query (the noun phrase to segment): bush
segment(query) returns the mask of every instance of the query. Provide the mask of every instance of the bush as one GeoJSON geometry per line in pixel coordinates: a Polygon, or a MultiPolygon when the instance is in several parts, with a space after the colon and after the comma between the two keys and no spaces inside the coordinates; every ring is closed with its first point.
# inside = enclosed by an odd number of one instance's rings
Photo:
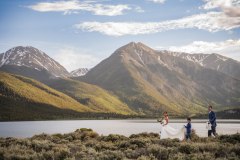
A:
{"type": "Polygon", "coordinates": [[[228,149],[227,147],[223,147],[221,144],[217,149],[215,153],[215,158],[226,158],[227,157],[228,149]]]}
{"type": "Polygon", "coordinates": [[[111,134],[107,136],[104,136],[100,139],[103,141],[108,141],[115,142],[124,140],[128,140],[128,138],[122,135],[112,134],[111,134]]]}
{"type": "Polygon", "coordinates": [[[132,159],[136,159],[143,155],[147,155],[147,153],[146,148],[142,148],[134,149],[135,150],[131,149],[129,149],[129,148],[125,150],[124,153],[125,154],[127,158],[132,159]]]}
{"type": "Polygon", "coordinates": [[[149,139],[139,138],[137,139],[131,139],[130,142],[131,145],[135,145],[140,148],[141,147],[146,147],[148,143],[149,144],[151,141],[149,139]]]}
{"type": "Polygon", "coordinates": [[[138,134],[134,134],[130,135],[129,139],[130,138],[141,138],[139,137],[144,138],[158,138],[159,139],[160,138],[159,134],[155,133],[150,133],[145,132],[138,134]]]}
{"type": "Polygon", "coordinates": [[[54,154],[54,159],[58,159],[61,160],[71,157],[70,152],[68,148],[64,146],[58,146],[53,148],[54,154]]]}
{"type": "Polygon", "coordinates": [[[234,144],[240,143],[240,135],[238,132],[237,134],[231,135],[222,135],[218,136],[219,141],[222,143],[226,143],[226,142],[234,144]]]}
{"type": "Polygon", "coordinates": [[[159,146],[160,145],[167,147],[176,147],[180,145],[180,143],[179,139],[175,139],[171,140],[172,139],[163,139],[157,142],[159,142],[159,146]]]}
{"type": "Polygon", "coordinates": [[[66,134],[56,134],[52,135],[42,134],[34,136],[31,138],[20,139],[14,138],[0,138],[0,160],[19,159],[39,159],[43,160],[62,159],[79,159],[84,160],[107,159],[137,159],[141,160],[150,159],[154,160],[157,159],[172,159],[181,160],[200,159],[204,160],[217,159],[240,159],[240,149],[239,134],[231,135],[222,135],[216,138],[203,138],[196,136],[193,134],[192,141],[188,142],[181,142],[177,139],[168,139],[160,140],[158,134],[150,133],[143,133],[131,135],[129,138],[121,135],[111,134],[107,136],[100,136],[90,129],[79,129],[74,132],[66,134]]]}
{"type": "Polygon", "coordinates": [[[45,160],[53,160],[54,158],[54,152],[52,151],[47,151],[42,153],[42,158],[45,160]]]}
{"type": "Polygon", "coordinates": [[[105,151],[101,153],[98,155],[99,160],[100,159],[101,160],[121,160],[126,157],[124,155],[122,152],[118,151],[105,151]]]}
{"type": "Polygon", "coordinates": [[[143,155],[139,157],[138,156],[137,160],[156,160],[158,159],[153,156],[154,155],[146,156],[143,155]]]}
{"type": "Polygon", "coordinates": [[[199,150],[201,153],[208,152],[214,153],[216,151],[217,147],[219,144],[217,143],[196,143],[198,144],[194,144],[198,146],[199,150]]]}
{"type": "Polygon", "coordinates": [[[238,144],[237,146],[237,144],[233,146],[230,150],[230,152],[232,152],[236,154],[238,156],[240,156],[240,145],[238,144]]]}
{"type": "Polygon", "coordinates": [[[159,159],[164,160],[168,159],[169,153],[167,149],[162,147],[158,145],[152,145],[147,148],[147,152],[149,156],[152,155],[156,158],[159,159]]]}
{"type": "Polygon", "coordinates": [[[95,147],[96,150],[99,151],[114,150],[118,149],[117,148],[114,144],[110,142],[106,142],[102,141],[101,143],[97,143],[95,147]]]}
{"type": "Polygon", "coordinates": [[[196,148],[195,149],[193,145],[186,143],[184,143],[180,145],[179,150],[180,152],[186,154],[190,154],[194,152],[196,152],[197,149],[196,148]]]}

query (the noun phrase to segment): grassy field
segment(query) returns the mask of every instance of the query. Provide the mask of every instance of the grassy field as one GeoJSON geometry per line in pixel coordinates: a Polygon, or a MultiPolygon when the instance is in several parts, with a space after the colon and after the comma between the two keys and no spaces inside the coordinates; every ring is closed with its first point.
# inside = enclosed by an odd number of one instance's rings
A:
{"type": "Polygon", "coordinates": [[[230,135],[221,135],[216,138],[200,138],[194,132],[192,136],[192,141],[188,142],[184,141],[180,142],[178,139],[169,140],[171,139],[160,140],[159,134],[153,133],[147,133],[135,134],[128,137],[120,135],[114,135],[112,134],[107,136],[99,135],[90,129],[79,129],[74,132],[66,134],[56,134],[50,135],[44,134],[36,135],[30,138],[23,139],[11,138],[0,138],[0,159],[41,159],[51,160],[66,159],[72,160],[77,159],[97,159],[101,160],[124,159],[135,159],[142,160],[153,159],[151,160],[160,159],[164,160],[169,159],[183,160],[194,159],[210,160],[213,159],[240,159],[240,134],[230,135]]]}

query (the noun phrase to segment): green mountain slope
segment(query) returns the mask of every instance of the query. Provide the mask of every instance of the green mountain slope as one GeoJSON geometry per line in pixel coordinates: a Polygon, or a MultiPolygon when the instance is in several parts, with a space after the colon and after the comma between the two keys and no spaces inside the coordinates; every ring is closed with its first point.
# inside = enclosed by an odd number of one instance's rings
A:
{"type": "Polygon", "coordinates": [[[39,117],[58,116],[57,114],[60,112],[64,112],[64,110],[74,111],[79,112],[91,112],[94,111],[85,106],[77,102],[77,101],[70,97],[43,84],[37,81],[24,77],[16,75],[9,74],[4,72],[0,72],[0,102],[1,110],[0,119],[28,119],[28,117],[34,118],[33,113],[36,117],[36,119],[39,117]],[[47,114],[47,116],[41,115],[42,114],[47,114]]]}
{"type": "Polygon", "coordinates": [[[66,94],[77,100],[80,103],[88,107],[96,112],[113,113],[128,115],[130,114],[134,114],[134,113],[127,105],[120,101],[117,97],[105,90],[97,86],[74,80],[70,79],[56,79],[48,82],[49,86],[66,94]]]}
{"type": "Polygon", "coordinates": [[[171,112],[171,115],[184,115],[188,116],[192,114],[207,112],[207,104],[212,104],[217,109],[223,109],[228,106],[240,107],[239,97],[240,99],[240,91],[237,89],[240,88],[240,81],[225,74],[211,69],[205,68],[195,63],[161,52],[152,49],[141,43],[130,43],[118,49],[109,57],[92,69],[83,77],[78,78],[79,80],[100,86],[115,93],[135,111],[155,115],[166,111],[171,112]]]}
{"type": "Polygon", "coordinates": [[[135,114],[128,106],[120,101],[117,97],[112,95],[105,90],[99,87],[81,82],[69,79],[64,79],[52,80],[50,85],[57,89],[57,90],[50,87],[35,80],[21,76],[7,73],[3,72],[0,72],[0,120],[30,120],[53,119],[72,118],[108,116],[107,114],[114,116],[127,115],[131,115],[135,114]]]}

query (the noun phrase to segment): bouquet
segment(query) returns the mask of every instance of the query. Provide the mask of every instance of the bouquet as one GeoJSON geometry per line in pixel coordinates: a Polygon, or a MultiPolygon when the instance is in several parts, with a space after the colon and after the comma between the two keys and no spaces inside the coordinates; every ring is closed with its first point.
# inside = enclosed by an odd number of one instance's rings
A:
{"type": "Polygon", "coordinates": [[[158,118],[157,121],[158,123],[159,121],[162,125],[164,123],[163,118],[158,118]]]}

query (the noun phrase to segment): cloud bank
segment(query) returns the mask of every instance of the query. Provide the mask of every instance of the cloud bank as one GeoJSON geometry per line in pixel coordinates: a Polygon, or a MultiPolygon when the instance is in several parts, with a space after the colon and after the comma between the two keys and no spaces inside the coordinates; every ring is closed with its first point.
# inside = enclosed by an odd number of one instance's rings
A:
{"type": "Polygon", "coordinates": [[[90,12],[95,15],[113,16],[122,15],[124,14],[124,11],[130,10],[134,10],[137,12],[142,12],[143,10],[138,6],[130,6],[126,4],[110,5],[97,3],[97,1],[84,1],[74,0],[68,0],[70,1],[65,1],[45,2],[40,2],[36,4],[28,6],[27,7],[33,10],[41,12],[63,12],[64,14],[68,14],[77,13],[81,11],[86,11],[90,12]]]}
{"type": "Polygon", "coordinates": [[[189,44],[180,46],[159,47],[155,47],[158,49],[163,49],[172,51],[177,52],[196,53],[218,53],[224,56],[230,57],[232,58],[240,61],[240,52],[239,54],[240,48],[240,39],[235,40],[231,39],[228,39],[230,40],[215,42],[197,41],[195,41],[189,44]]]}
{"type": "Polygon", "coordinates": [[[221,12],[209,12],[207,13],[194,15],[175,20],[170,20],[159,22],[85,22],[78,24],[74,25],[74,28],[79,29],[83,31],[90,32],[98,32],[106,35],[113,36],[135,35],[156,33],[171,30],[193,28],[204,30],[211,32],[216,32],[225,30],[229,30],[240,27],[240,17],[230,17],[221,12]]]}
{"type": "Polygon", "coordinates": [[[231,17],[240,17],[240,1],[238,0],[202,0],[206,3],[204,5],[199,8],[201,8],[207,10],[209,10],[219,8],[227,15],[231,17]]]}

